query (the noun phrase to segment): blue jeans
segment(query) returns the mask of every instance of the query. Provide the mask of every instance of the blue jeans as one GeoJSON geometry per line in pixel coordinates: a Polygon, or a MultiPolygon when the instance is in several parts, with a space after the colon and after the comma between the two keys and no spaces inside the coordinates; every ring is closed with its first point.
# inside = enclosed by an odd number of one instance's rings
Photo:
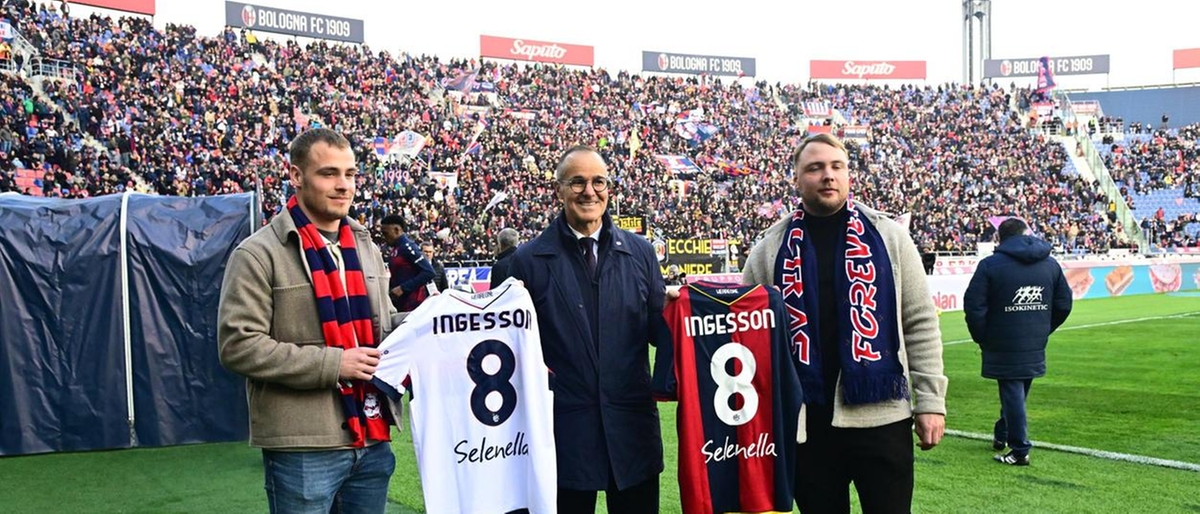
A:
{"type": "Polygon", "coordinates": [[[322,451],[281,451],[263,450],[265,485],[271,514],[325,514],[332,513],[355,514],[380,514],[385,513],[388,483],[395,467],[395,458],[387,441],[366,448],[322,451]]]}
{"type": "Polygon", "coordinates": [[[1026,400],[1032,383],[1032,379],[998,379],[1001,406],[1000,417],[994,427],[994,439],[1005,442],[1015,455],[1022,456],[1028,455],[1032,445],[1028,438],[1027,429],[1026,400]]]}

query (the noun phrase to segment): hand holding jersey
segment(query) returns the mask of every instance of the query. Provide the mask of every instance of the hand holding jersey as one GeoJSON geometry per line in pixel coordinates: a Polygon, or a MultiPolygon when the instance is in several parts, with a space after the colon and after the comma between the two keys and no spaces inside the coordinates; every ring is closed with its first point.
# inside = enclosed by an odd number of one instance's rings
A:
{"type": "Polygon", "coordinates": [[[682,287],[664,311],[668,333],[660,336],[652,388],[658,400],[678,400],[679,481],[683,510],[687,513],[787,511],[791,509],[799,420],[803,397],[789,345],[782,298],[777,290],[760,286],[738,286],[694,284],[682,287]]]}
{"type": "Polygon", "coordinates": [[[410,418],[427,512],[508,512],[527,508],[532,514],[556,512],[557,477],[553,431],[553,399],[542,354],[537,318],[529,295],[519,280],[509,279],[494,290],[473,295],[451,289],[424,302],[380,345],[381,357],[373,381],[395,401],[406,390],[405,381],[411,381],[410,418]]]}

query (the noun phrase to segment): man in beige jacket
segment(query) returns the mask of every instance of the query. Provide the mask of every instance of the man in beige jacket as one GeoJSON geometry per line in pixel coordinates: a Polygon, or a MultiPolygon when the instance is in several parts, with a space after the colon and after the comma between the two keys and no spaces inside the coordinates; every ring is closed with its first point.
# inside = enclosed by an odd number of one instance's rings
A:
{"type": "Polygon", "coordinates": [[[387,488],[395,463],[387,438],[392,419],[388,403],[366,386],[380,358],[375,345],[393,328],[395,311],[388,299],[386,267],[366,228],[348,217],[358,169],[347,139],[328,129],[313,129],[298,136],[290,146],[290,180],[295,193],[288,206],[235,250],[226,268],[218,316],[219,355],[223,366],[247,378],[251,445],[263,449],[265,487],[271,512],[383,513],[387,488]]]}
{"type": "Polygon", "coordinates": [[[802,199],[801,208],[766,230],[750,253],[742,282],[778,286],[784,295],[790,335],[806,402],[802,412],[805,444],[799,444],[795,496],[802,513],[849,513],[849,483],[854,482],[864,513],[910,512],[913,483],[913,425],[923,451],[935,447],[943,436],[947,380],[943,372],[941,336],[936,311],[928,292],[920,256],[910,237],[898,224],[860,203],[848,199],[850,178],[849,159],[841,140],[825,133],[809,137],[794,151],[795,182],[802,199]]]}

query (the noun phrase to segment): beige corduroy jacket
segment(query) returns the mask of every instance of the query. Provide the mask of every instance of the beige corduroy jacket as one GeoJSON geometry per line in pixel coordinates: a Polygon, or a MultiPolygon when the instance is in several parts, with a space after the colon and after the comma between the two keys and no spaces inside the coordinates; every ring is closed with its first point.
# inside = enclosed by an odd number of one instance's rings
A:
{"type": "MultiPolygon", "coordinates": [[[[943,371],[942,341],[936,308],[932,302],[920,256],[911,238],[898,223],[868,207],[856,202],[857,207],[879,232],[884,241],[892,267],[896,290],[897,317],[900,321],[900,345],[898,355],[911,389],[913,401],[900,400],[864,405],[845,405],[840,378],[837,386],[832,424],[838,427],[859,428],[880,426],[910,418],[915,413],[946,413],[945,402],[948,380],[943,371]]],[[[783,236],[792,214],[788,214],[765,231],[759,241],[752,249],[743,272],[743,284],[773,285],[774,267],[783,236]]]]}
{"type": "MultiPolygon", "coordinates": [[[[286,212],[276,215],[268,225],[242,242],[231,255],[225,272],[218,315],[218,342],[220,361],[227,369],[246,377],[250,424],[250,445],[257,447],[275,449],[323,449],[347,447],[352,439],[350,431],[343,428],[345,420],[336,386],[342,350],[326,346],[320,324],[311,277],[302,255],[299,235],[291,217],[286,212]]],[[[392,330],[399,317],[388,298],[389,273],[365,226],[351,221],[371,308],[371,319],[377,344],[392,330]]]]}

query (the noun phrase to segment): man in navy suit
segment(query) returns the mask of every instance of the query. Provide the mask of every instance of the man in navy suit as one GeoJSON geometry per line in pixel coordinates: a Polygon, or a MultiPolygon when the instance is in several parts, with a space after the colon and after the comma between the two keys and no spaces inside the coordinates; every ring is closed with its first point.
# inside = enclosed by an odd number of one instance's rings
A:
{"type": "Polygon", "coordinates": [[[535,303],[546,364],[554,374],[554,418],[559,483],[558,500],[559,512],[594,512],[598,490],[606,492],[608,512],[658,513],[659,475],[663,469],[662,445],[657,408],[651,395],[648,350],[656,330],[661,327],[665,286],[653,249],[645,239],[615,226],[606,211],[613,184],[603,157],[591,147],[578,146],[565,151],[556,168],[556,192],[563,211],[539,237],[519,247],[511,262],[512,277],[523,280],[535,303]]]}

